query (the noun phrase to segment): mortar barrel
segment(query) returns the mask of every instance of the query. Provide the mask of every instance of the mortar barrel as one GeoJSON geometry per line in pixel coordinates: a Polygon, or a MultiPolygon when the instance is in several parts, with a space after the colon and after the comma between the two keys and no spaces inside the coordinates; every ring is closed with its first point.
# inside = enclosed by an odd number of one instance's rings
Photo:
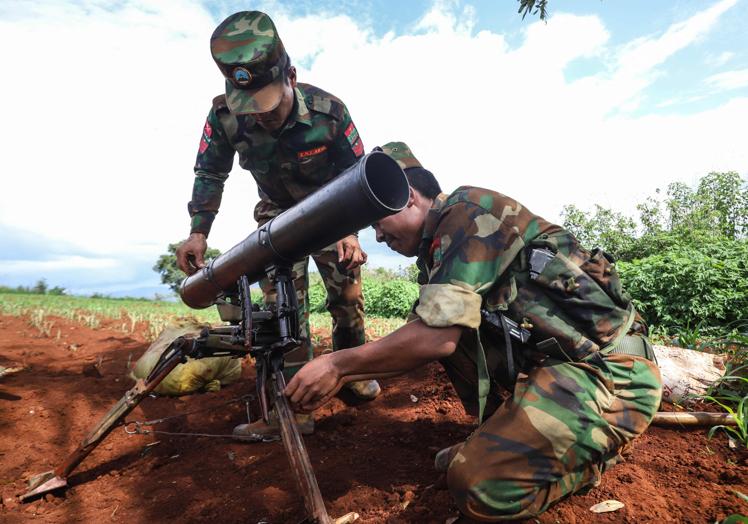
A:
{"type": "Polygon", "coordinates": [[[180,295],[185,304],[196,309],[203,309],[212,305],[228,291],[234,288],[239,277],[244,274],[253,282],[260,281],[269,266],[280,263],[293,263],[405,207],[409,194],[408,182],[397,162],[383,152],[373,151],[317,191],[265,224],[242,241],[181,282],[180,295]]]}

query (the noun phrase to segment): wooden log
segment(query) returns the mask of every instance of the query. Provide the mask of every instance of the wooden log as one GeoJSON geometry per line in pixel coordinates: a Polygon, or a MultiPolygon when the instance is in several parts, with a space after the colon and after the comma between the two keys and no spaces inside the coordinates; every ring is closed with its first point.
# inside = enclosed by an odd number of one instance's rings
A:
{"type": "Polygon", "coordinates": [[[733,426],[738,424],[729,413],[695,412],[657,412],[653,418],[652,425],[664,427],[693,427],[723,425],[733,426]]]}

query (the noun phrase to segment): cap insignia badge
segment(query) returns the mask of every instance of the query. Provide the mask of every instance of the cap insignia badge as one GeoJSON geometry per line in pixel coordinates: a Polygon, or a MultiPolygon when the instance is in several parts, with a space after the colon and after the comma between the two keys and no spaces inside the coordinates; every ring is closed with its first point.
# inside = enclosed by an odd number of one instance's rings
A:
{"type": "Polygon", "coordinates": [[[232,74],[234,82],[241,87],[245,87],[249,85],[252,81],[252,74],[246,68],[242,67],[238,67],[234,69],[232,74]]]}

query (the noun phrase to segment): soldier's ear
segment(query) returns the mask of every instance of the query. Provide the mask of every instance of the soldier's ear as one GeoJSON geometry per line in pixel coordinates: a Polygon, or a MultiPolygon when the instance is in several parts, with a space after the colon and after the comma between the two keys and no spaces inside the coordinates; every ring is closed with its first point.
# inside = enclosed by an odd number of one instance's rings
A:
{"type": "Polygon", "coordinates": [[[292,88],[295,88],[297,83],[297,79],[295,66],[290,66],[288,72],[288,81],[292,88]]]}
{"type": "Polygon", "coordinates": [[[416,202],[416,195],[415,190],[411,187],[409,187],[409,192],[408,203],[407,201],[406,207],[412,207],[416,202]]]}

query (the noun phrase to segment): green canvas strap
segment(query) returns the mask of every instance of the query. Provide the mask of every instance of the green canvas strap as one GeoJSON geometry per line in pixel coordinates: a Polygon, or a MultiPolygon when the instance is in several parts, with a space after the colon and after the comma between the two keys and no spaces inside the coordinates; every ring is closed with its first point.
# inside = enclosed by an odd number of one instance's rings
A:
{"type": "Polygon", "coordinates": [[[629,315],[627,320],[616,337],[609,345],[599,351],[603,354],[611,353],[623,340],[627,335],[632,326],[636,316],[636,312],[633,304],[630,304],[628,310],[629,315]]]}
{"type": "Polygon", "coordinates": [[[478,405],[479,409],[478,416],[479,423],[483,423],[483,418],[487,397],[490,390],[490,380],[485,353],[481,341],[479,328],[475,330],[477,340],[475,360],[477,369],[478,385],[478,405]]]}
{"type": "Polygon", "coordinates": [[[635,310],[631,304],[628,319],[621,332],[612,343],[607,346],[600,351],[601,354],[623,354],[643,357],[656,363],[657,360],[651,345],[645,336],[633,335],[629,335],[628,333],[635,318],[635,310]]]}

